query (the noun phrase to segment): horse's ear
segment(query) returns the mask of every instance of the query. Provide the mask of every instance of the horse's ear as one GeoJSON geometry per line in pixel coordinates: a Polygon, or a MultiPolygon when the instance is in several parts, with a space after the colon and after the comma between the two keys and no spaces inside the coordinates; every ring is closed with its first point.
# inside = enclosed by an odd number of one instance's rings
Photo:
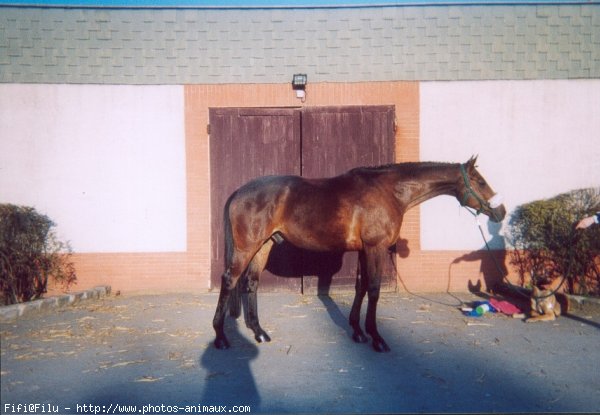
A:
{"type": "Polygon", "coordinates": [[[467,161],[466,166],[468,171],[470,171],[474,170],[476,166],[476,162],[478,157],[478,155],[474,155],[467,161]]]}

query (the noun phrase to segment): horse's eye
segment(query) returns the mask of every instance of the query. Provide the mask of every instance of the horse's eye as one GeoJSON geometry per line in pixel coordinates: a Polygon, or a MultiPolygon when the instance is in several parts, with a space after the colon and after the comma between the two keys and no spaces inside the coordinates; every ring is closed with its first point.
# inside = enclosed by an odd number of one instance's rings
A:
{"type": "Polygon", "coordinates": [[[479,186],[481,187],[485,187],[487,184],[485,180],[481,179],[478,182],[479,186]]]}

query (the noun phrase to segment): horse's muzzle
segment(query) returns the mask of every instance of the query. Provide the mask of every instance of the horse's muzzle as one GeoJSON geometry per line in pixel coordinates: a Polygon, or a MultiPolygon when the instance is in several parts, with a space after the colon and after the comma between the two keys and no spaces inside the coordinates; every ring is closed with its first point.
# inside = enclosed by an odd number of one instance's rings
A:
{"type": "Polygon", "coordinates": [[[503,204],[500,205],[494,208],[490,209],[490,214],[488,215],[491,221],[494,222],[498,223],[502,221],[505,218],[506,214],[506,210],[503,204]]]}
{"type": "Polygon", "coordinates": [[[497,193],[493,197],[488,200],[487,204],[490,211],[488,215],[492,221],[497,223],[501,222],[504,218],[506,214],[506,210],[503,203],[503,196],[497,193]]]}

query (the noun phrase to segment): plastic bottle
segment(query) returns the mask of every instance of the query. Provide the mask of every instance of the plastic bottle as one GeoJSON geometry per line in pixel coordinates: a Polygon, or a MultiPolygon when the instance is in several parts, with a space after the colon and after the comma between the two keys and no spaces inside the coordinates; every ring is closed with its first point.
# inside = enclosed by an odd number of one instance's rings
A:
{"type": "Polygon", "coordinates": [[[480,317],[485,314],[489,312],[493,313],[498,311],[487,301],[481,301],[479,302],[475,302],[472,306],[473,308],[469,307],[465,307],[461,308],[464,314],[470,317],[480,317]]]}
{"type": "Polygon", "coordinates": [[[490,311],[490,307],[489,304],[485,303],[482,303],[476,307],[474,311],[477,316],[481,316],[486,313],[490,311]]]}

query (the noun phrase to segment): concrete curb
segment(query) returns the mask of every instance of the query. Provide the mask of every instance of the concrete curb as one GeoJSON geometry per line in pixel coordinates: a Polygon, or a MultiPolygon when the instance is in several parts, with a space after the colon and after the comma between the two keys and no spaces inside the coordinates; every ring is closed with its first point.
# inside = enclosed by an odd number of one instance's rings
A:
{"type": "Polygon", "coordinates": [[[587,306],[596,307],[600,307],[600,298],[592,297],[588,297],[576,295],[571,295],[567,294],[565,295],[569,300],[571,305],[577,304],[577,307],[581,309],[585,308],[587,306]]]}
{"type": "Polygon", "coordinates": [[[99,286],[88,290],[40,299],[28,302],[4,306],[0,307],[0,322],[10,322],[24,316],[42,312],[62,307],[69,305],[73,305],[85,300],[96,299],[110,295],[111,290],[111,286],[99,286]]]}

